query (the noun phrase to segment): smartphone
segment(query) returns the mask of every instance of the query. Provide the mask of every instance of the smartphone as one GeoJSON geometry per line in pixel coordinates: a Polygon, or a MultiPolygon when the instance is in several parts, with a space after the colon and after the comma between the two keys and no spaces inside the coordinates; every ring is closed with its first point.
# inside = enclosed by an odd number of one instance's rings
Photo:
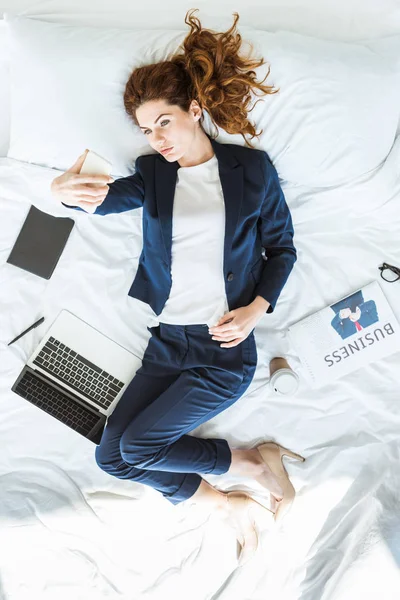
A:
{"type": "MultiPolygon", "coordinates": [[[[111,163],[101,156],[93,151],[89,150],[80,171],[80,174],[101,175],[111,175],[112,163],[111,163]]],[[[94,206],[87,209],[84,209],[93,214],[98,206],[94,206]]],[[[101,184],[91,183],[93,184],[86,184],[91,187],[95,187],[105,185],[101,184]]]]}

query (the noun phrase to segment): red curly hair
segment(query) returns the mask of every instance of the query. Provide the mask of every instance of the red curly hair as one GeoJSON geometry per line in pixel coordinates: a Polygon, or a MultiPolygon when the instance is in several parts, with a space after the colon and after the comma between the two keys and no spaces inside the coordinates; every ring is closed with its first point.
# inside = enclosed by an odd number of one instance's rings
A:
{"type": "MultiPolygon", "coordinates": [[[[224,33],[218,33],[202,28],[199,20],[189,13],[200,9],[190,9],[186,14],[184,22],[192,27],[179,49],[183,48],[183,52],[172,55],[169,60],[136,68],[132,72],[126,84],[124,95],[124,104],[126,112],[132,119],[135,125],[139,127],[136,115],[137,109],[147,101],[156,100],[163,100],[170,105],[177,105],[187,113],[193,99],[197,101],[202,109],[207,111],[213,124],[221,127],[228,133],[242,135],[247,145],[252,147],[243,134],[249,134],[252,138],[260,136],[262,131],[257,134],[254,127],[247,118],[248,112],[254,108],[248,109],[251,98],[251,90],[255,88],[267,94],[273,94],[279,91],[272,86],[262,86],[270,71],[270,67],[262,82],[258,82],[253,69],[267,63],[263,59],[255,60],[238,55],[242,39],[239,33],[234,31],[239,17],[238,13],[234,13],[235,20],[231,28],[224,33]]],[[[203,113],[198,125],[202,126],[204,118],[203,113]]]]}

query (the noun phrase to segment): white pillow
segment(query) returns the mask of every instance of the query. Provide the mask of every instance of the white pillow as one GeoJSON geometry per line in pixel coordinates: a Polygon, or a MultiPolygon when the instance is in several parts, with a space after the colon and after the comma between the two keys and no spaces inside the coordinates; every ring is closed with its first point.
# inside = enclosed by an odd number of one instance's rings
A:
{"type": "Polygon", "coordinates": [[[9,62],[7,36],[7,31],[6,26],[3,20],[0,20],[0,104],[0,156],[5,157],[9,148],[10,126],[10,92],[9,69],[9,62]]]}
{"type": "MultiPolygon", "coordinates": [[[[400,115],[400,94],[399,75],[395,53],[385,57],[360,44],[322,40],[288,32],[279,32],[275,35],[257,31],[252,36],[257,54],[266,57],[270,64],[270,75],[265,83],[273,82],[281,91],[277,94],[263,98],[250,114],[257,124],[256,131],[265,130],[260,138],[262,147],[268,152],[281,177],[290,182],[313,186],[330,186],[342,184],[375,168],[386,158],[393,144],[400,115]]],[[[264,77],[268,69],[264,65],[262,71],[264,77]]]]}
{"type": "MultiPolygon", "coordinates": [[[[91,148],[113,162],[113,176],[124,176],[133,172],[136,156],[154,152],[123,110],[123,91],[132,68],[166,59],[177,49],[190,29],[186,26],[179,31],[105,29],[50,23],[6,13],[5,19],[10,31],[11,50],[11,125],[9,158],[66,170],[86,148],[91,148]]],[[[261,138],[251,140],[253,145],[268,152],[282,179],[301,184],[316,186],[330,186],[345,182],[374,168],[384,160],[392,146],[399,118],[400,90],[389,62],[363,45],[316,39],[288,32],[269,33],[249,27],[238,27],[248,53],[247,40],[255,45],[254,56],[271,63],[271,74],[264,83],[278,85],[282,90],[274,96],[253,96],[252,104],[262,98],[248,116],[258,131],[265,129],[261,138]]],[[[241,135],[230,135],[219,128],[218,141],[246,145],[241,135]]],[[[267,65],[255,69],[259,81],[265,76],[267,65]]],[[[205,130],[213,135],[215,131],[206,113],[205,130]]]]}
{"type": "Polygon", "coordinates": [[[142,31],[95,28],[43,22],[39,20],[15,16],[5,13],[4,18],[9,28],[11,92],[11,124],[9,158],[63,170],[70,167],[87,147],[92,149],[113,163],[113,176],[124,176],[133,173],[136,156],[151,151],[144,135],[136,129],[123,108],[123,95],[125,85],[133,66],[142,60],[144,65],[148,62],[161,60],[181,42],[176,40],[183,37],[182,32],[142,31]]]}
{"type": "MultiPolygon", "coordinates": [[[[389,62],[392,67],[392,64],[396,72],[397,84],[400,89],[400,35],[393,35],[387,37],[368,40],[362,42],[374,52],[382,56],[383,59],[389,62]]],[[[400,117],[399,119],[397,129],[397,135],[400,134],[400,117]]]]}

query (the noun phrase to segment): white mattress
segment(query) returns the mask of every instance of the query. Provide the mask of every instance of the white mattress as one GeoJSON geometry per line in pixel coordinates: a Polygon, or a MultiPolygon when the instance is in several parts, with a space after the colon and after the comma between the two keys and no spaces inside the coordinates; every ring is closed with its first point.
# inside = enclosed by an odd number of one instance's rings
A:
{"type": "MultiPolygon", "coordinates": [[[[400,354],[396,354],[318,390],[310,390],[303,379],[298,395],[290,399],[276,398],[268,388],[268,362],[275,355],[284,354],[301,375],[301,365],[286,341],[285,326],[379,277],[378,267],[384,260],[400,266],[400,136],[386,161],[375,170],[347,185],[321,189],[282,185],[292,213],[299,258],[273,314],[264,316],[255,329],[259,363],[250,388],[234,406],[192,432],[201,437],[225,437],[232,447],[253,447],[265,440],[274,440],[306,457],[304,464],[284,459],[297,493],[295,504],[279,530],[268,519],[260,525],[260,547],[254,560],[237,570],[235,532],[228,525],[183,504],[173,506],[152,488],[111,477],[99,469],[94,458],[94,445],[9,391],[29,355],[62,308],[67,308],[141,357],[149,337],[146,325],[150,308],[126,295],[136,271],[141,248],[141,209],[103,218],[66,210],[52,199],[49,186],[57,171],[0,157],[0,412],[0,599],[70,599],[185,600],[351,600],[398,600],[400,595],[399,396],[400,354]],[[5,263],[31,204],[52,214],[72,217],[76,223],[66,248],[49,282],[5,263]],[[6,343],[43,315],[46,322],[8,348],[6,343]]],[[[293,1],[280,8],[273,1],[263,2],[264,11],[239,3],[217,3],[223,26],[231,26],[231,12],[239,11],[242,24],[273,30],[280,27],[333,39],[359,39],[400,33],[400,14],[395,0],[323,3],[293,1]]],[[[0,9],[57,21],[145,27],[158,13],[165,27],[181,26],[187,4],[175,1],[166,8],[158,2],[147,2],[137,14],[127,12],[127,0],[104,3],[50,0],[39,2],[9,0],[0,4],[0,9]]],[[[268,501],[268,494],[252,480],[208,475],[205,479],[222,490],[240,489],[250,492],[257,500],[268,501]]],[[[396,316],[400,321],[400,283],[382,285],[396,316]]],[[[216,11],[199,3],[199,18],[216,11]]]]}
{"type": "MultiPolygon", "coordinates": [[[[2,265],[0,290],[1,322],[0,392],[2,405],[0,469],[1,574],[4,598],[25,598],[25,589],[35,598],[157,598],[230,599],[275,597],[308,600],[374,599],[383,583],[387,586],[385,600],[397,599],[400,586],[399,438],[400,416],[398,387],[399,353],[313,392],[303,380],[299,393],[292,400],[274,397],[268,386],[269,358],[283,353],[302,372],[285,336],[285,325],[376,278],[382,260],[400,265],[399,233],[400,229],[400,137],[385,162],[370,174],[346,186],[322,190],[283,186],[293,217],[299,258],[273,315],[265,315],[255,329],[259,361],[251,386],[234,406],[191,433],[203,437],[225,437],[232,447],[252,447],[265,440],[274,440],[306,456],[306,463],[287,461],[289,474],[297,492],[296,503],[278,531],[268,519],[262,524],[261,545],[253,561],[236,572],[236,542],[233,528],[182,504],[174,506],[149,487],[111,477],[99,469],[94,458],[94,445],[9,391],[30,353],[64,306],[141,357],[149,336],[146,326],[150,308],[127,295],[141,251],[141,210],[103,217],[69,211],[52,200],[48,185],[59,172],[6,158],[0,159],[0,213],[8,217],[0,222],[1,263],[5,262],[31,204],[54,215],[70,215],[77,223],[52,278],[47,281],[6,264],[2,265]],[[43,314],[47,321],[9,348],[5,344],[43,314]]],[[[267,502],[268,494],[252,480],[210,475],[204,477],[222,490],[243,489],[253,493],[255,498],[267,502]]],[[[383,288],[397,316],[400,320],[400,283],[383,288]]]]}

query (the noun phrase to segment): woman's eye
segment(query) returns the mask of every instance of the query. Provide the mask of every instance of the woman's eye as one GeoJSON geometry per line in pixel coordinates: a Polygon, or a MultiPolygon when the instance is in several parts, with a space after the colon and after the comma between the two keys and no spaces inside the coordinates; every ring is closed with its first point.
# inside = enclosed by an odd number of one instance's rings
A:
{"type": "MultiPolygon", "coordinates": [[[[162,123],[169,123],[169,120],[163,120],[161,123],[162,126],[162,123]]],[[[146,136],[148,134],[146,133],[150,130],[146,130],[145,133],[146,136]]]]}

